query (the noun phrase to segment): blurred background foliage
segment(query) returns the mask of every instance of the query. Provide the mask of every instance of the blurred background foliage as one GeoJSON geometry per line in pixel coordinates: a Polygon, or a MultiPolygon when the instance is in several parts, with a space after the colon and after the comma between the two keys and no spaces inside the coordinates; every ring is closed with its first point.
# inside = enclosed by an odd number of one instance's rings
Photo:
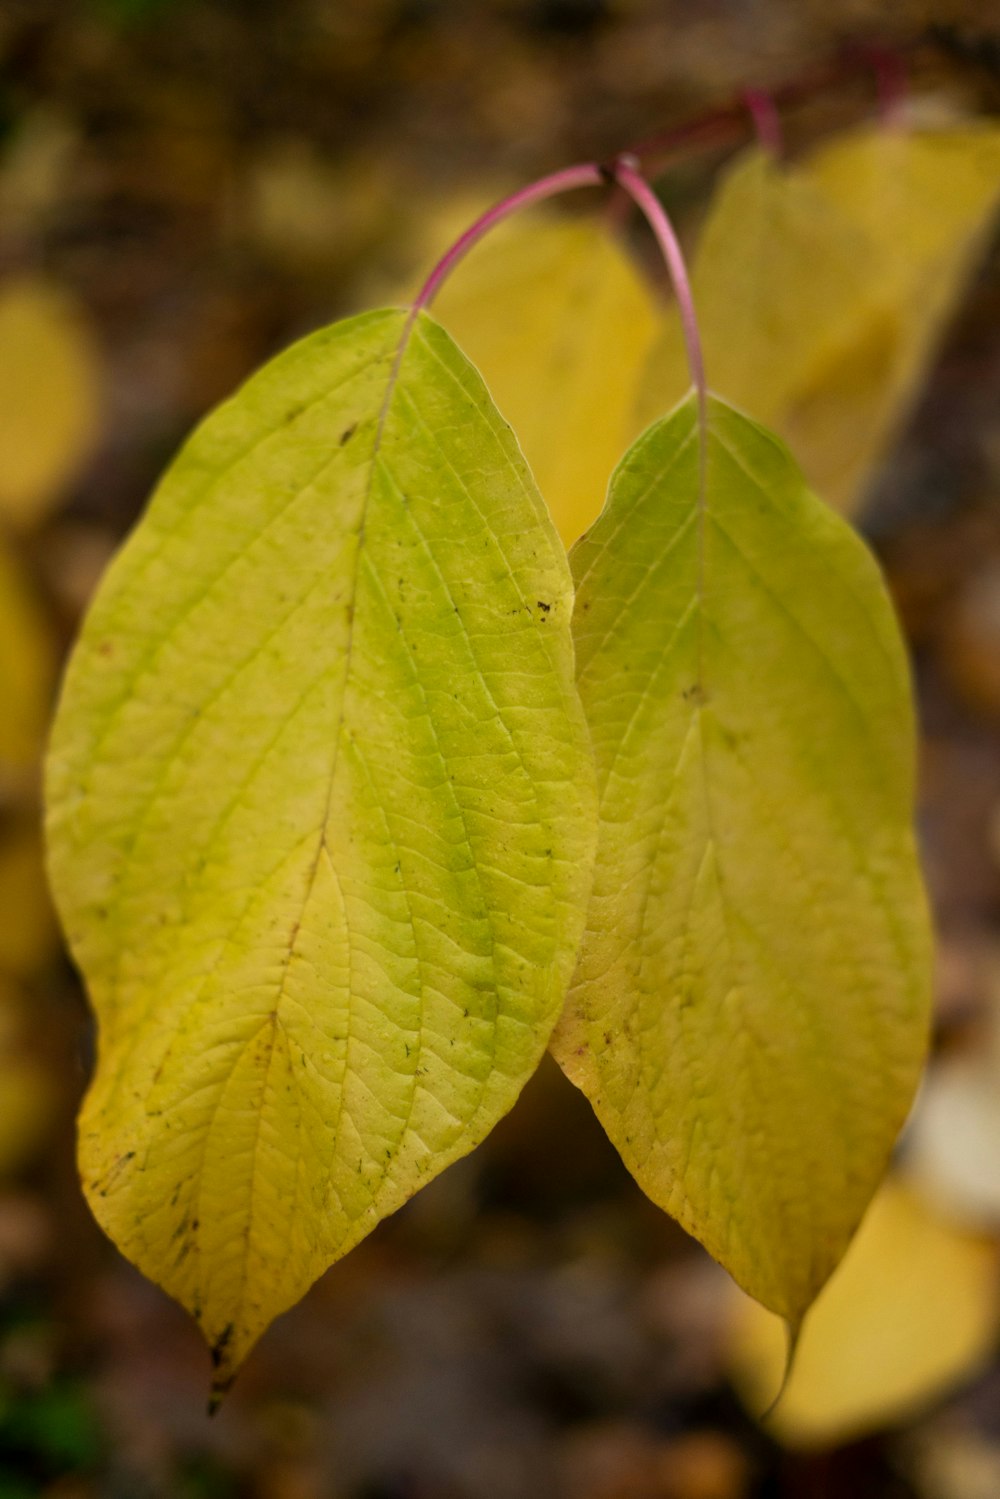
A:
{"type": "MultiPolygon", "coordinates": [[[[994,229],[905,427],[866,484],[858,518],[881,553],[912,644],[923,727],[921,829],[939,929],[935,1060],[894,1173],[814,1318],[793,1388],[770,1424],[754,1419],[775,1389],[776,1329],[633,1185],[580,1097],[547,1065],[487,1145],[447,1173],[333,1271],[265,1337],[219,1419],[205,1420],[206,1355],[187,1317],[120,1260],[90,1220],[75,1182],[72,1123],[94,1040],[46,898],[39,837],[39,761],[59,663],[102,568],[189,427],[264,358],[302,331],[412,285],[484,202],[544,171],[621,147],[728,102],[742,89],[808,75],[859,42],[905,49],[910,92],[935,106],[988,115],[1000,111],[1000,17],[994,5],[830,0],[487,0],[5,0],[0,9],[0,1499],[681,1499],[859,1495],[903,1499],[992,1499],[1000,1490],[1000,254],[994,229]]],[[[784,127],[794,156],[876,110],[872,67],[859,65],[787,110],[784,127]]],[[[690,240],[747,121],[670,158],[658,185],[690,240]]],[[[605,322],[624,316],[636,359],[651,341],[640,238],[605,322]]],[[[453,316],[489,316],[490,259],[452,287],[453,316]]],[[[571,204],[558,236],[586,234],[594,204],[571,204]]],[[[572,283],[555,258],[554,297],[572,283]]],[[[541,310],[523,318],[527,348],[541,310]]]]}

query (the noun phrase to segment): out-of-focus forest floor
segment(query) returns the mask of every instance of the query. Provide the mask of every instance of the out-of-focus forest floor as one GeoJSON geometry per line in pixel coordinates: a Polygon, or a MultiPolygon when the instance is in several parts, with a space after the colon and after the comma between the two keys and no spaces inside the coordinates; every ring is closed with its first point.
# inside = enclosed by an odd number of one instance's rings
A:
{"type": "MultiPolygon", "coordinates": [[[[91,1220],[75,1180],[72,1123],[94,1045],[84,999],[55,943],[17,982],[25,1021],[16,1057],[40,1085],[28,1105],[14,1101],[9,1167],[0,1179],[0,1499],[671,1499],[866,1499],[985,1499],[1000,1492],[1000,1368],[994,1322],[971,1366],[938,1397],[854,1439],[802,1451],[784,1446],[747,1411],[731,1379],[732,1300],[724,1274],[635,1187],[579,1094],[547,1063],[493,1137],[374,1233],[266,1335],[217,1420],[205,1419],[207,1356],[190,1319],[118,1257],[91,1220]]],[[[417,277],[460,224],[456,208],[575,160],[607,157],[640,137],[727,101],[736,90],[808,73],[848,40],[931,38],[912,58],[912,89],[946,92],[975,111],[1000,110],[1000,15],[993,0],[945,5],[710,0],[694,5],[592,0],[440,0],[5,0],[0,9],[0,277],[42,272],[78,299],[93,327],[100,382],[98,439],[46,515],[9,541],[64,649],[102,567],[190,426],[271,353],[296,336],[417,277]]],[[[904,434],[875,484],[862,521],[883,559],[914,650],[923,734],[921,830],[939,929],[937,1048],[943,1056],[972,1052],[1000,1001],[1000,253],[994,244],[904,434]]],[[[873,84],[863,74],[795,113],[805,136],[872,110],[873,84]]],[[[673,202],[698,204],[724,151],[680,162],[668,187],[673,202]]],[[[31,811],[0,807],[0,843],[31,811]]],[[[0,922],[22,920],[14,896],[0,922]]]]}

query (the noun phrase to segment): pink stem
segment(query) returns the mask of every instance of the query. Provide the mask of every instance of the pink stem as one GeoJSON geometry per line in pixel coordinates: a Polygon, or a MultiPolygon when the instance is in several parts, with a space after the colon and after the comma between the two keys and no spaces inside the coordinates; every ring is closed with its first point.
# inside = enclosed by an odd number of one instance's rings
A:
{"type": "Polygon", "coordinates": [[[681,248],[670,220],[661,202],[639,171],[637,159],[627,155],[618,158],[613,169],[614,180],[628,193],[645,217],[661,249],[671,280],[680,316],[691,380],[697,394],[699,421],[703,436],[707,427],[707,391],[703,354],[689,277],[681,248]]]}
{"type": "Polygon", "coordinates": [[[519,209],[579,187],[603,185],[607,178],[597,163],[587,163],[566,168],[534,182],[491,207],[466,230],[435,266],[412,304],[411,318],[429,306],[446,277],[483,236],[497,224],[519,209]]]}
{"type": "MultiPolygon", "coordinates": [[[[679,153],[687,153],[698,147],[716,149],[746,137],[746,99],[745,95],[697,118],[686,121],[658,132],[631,146],[630,153],[640,159],[645,171],[654,173],[664,167],[679,153]]],[[[872,67],[872,48],[847,45],[831,60],[806,73],[780,84],[770,92],[776,106],[795,106],[839,85],[852,82],[872,67]]],[[[923,35],[895,45],[891,52],[883,47],[883,56],[896,59],[899,67],[905,69],[905,59],[933,45],[933,41],[923,35]]]]}
{"type": "Polygon", "coordinates": [[[784,153],[784,139],[780,117],[774,97],[764,89],[749,88],[744,91],[745,104],[753,122],[760,146],[773,157],[780,158],[784,153]]]}

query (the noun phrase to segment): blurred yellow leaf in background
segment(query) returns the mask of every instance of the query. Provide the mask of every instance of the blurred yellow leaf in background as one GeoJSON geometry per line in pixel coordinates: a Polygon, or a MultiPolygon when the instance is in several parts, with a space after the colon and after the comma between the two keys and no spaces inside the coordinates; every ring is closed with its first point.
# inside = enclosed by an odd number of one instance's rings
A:
{"type": "Polygon", "coordinates": [[[960,128],[922,131],[874,126],[839,135],[813,155],[807,167],[810,179],[836,209],[864,235],[868,248],[857,272],[874,302],[875,314],[861,321],[849,346],[801,392],[782,424],[782,432],[820,493],[836,507],[849,513],[858,509],[867,486],[910,409],[942,335],[980,255],[1000,197],[1000,128],[967,124],[960,128]]]}
{"type": "Polygon", "coordinates": [[[43,234],[65,205],[74,172],[78,170],[82,142],[79,126],[72,113],[50,100],[37,103],[21,116],[13,133],[5,138],[0,169],[0,224],[16,226],[22,235],[43,234]]]}
{"type": "Polygon", "coordinates": [[[60,498],[62,491],[89,455],[97,436],[100,405],[99,363],[94,338],[81,306],[67,291],[40,277],[25,275],[7,280],[0,290],[0,517],[12,526],[27,528],[41,520],[60,498]]]}
{"type": "MultiPolygon", "coordinates": [[[[755,148],[740,155],[721,179],[699,240],[692,270],[692,286],[702,337],[708,381],[712,391],[766,423],[780,426],[791,401],[842,349],[856,325],[872,316],[872,298],[864,268],[865,238],[799,170],[781,165],[764,151],[755,148]]],[[[643,411],[651,420],[675,404],[691,384],[679,322],[673,313],[650,362],[643,391],[643,411]]]]}
{"type": "MultiPolygon", "coordinates": [[[[971,273],[1000,196],[1000,130],[986,126],[919,132],[876,125],[837,136],[797,167],[780,165],[757,148],[742,154],[720,180],[693,258],[692,285],[702,334],[709,385],[718,394],[771,426],[788,442],[813,488],[837,510],[853,515],[918,391],[938,342],[971,273]]],[[[680,400],[690,381],[679,326],[673,314],[649,362],[638,409],[645,423],[680,400]]]]}
{"type": "Polygon", "coordinates": [[[41,1058],[31,1052],[29,1044],[30,1023],[27,1001],[20,991],[6,979],[0,977],[0,1178],[8,1177],[23,1167],[44,1144],[56,1114],[60,1090],[58,1081],[41,1058]]]}
{"type": "Polygon", "coordinates": [[[0,546],[0,802],[6,790],[5,784],[12,774],[22,774],[34,765],[39,755],[49,712],[51,686],[54,674],[54,648],[44,616],[35,601],[11,554],[0,546]]]}
{"type": "Polygon", "coordinates": [[[332,267],[349,265],[381,242],[393,213],[393,183],[385,162],[376,155],[359,161],[333,162],[305,137],[287,136],[266,142],[251,162],[244,181],[240,213],[241,227],[269,258],[303,275],[317,270],[328,276],[332,267]]]}
{"type": "Polygon", "coordinates": [[[565,544],[569,545],[590,525],[602,508],[610,474],[644,424],[637,397],[651,349],[664,320],[655,295],[609,232],[598,222],[530,213],[500,227],[475,248],[445,284],[432,309],[480,371],[505,419],[511,424],[565,544]]]}
{"type": "MultiPolygon", "coordinates": [[[[780,1439],[791,1445],[816,1446],[836,1445],[903,1418],[939,1396],[988,1357],[997,1332],[999,1250],[995,1243],[955,1227],[936,1215],[919,1196],[891,1180],[879,1192],[843,1262],[807,1317],[790,1382],[768,1423],[780,1439]]],[[[747,1405],[758,1412],[765,1409],[779,1387],[786,1355],[785,1329],[780,1319],[742,1296],[735,1315],[730,1358],[732,1377],[747,1405]]]]}
{"type": "Polygon", "coordinates": [[[0,973],[28,976],[42,966],[56,946],[56,927],[44,873],[41,832],[36,819],[23,816],[16,819],[12,826],[0,825],[0,973]]]}
{"type": "Polygon", "coordinates": [[[948,1214],[977,1229],[1000,1235],[1000,975],[993,975],[984,1022],[967,1037],[965,1046],[944,1053],[929,1069],[907,1137],[907,1150],[901,1167],[927,1198],[948,1214]]]}

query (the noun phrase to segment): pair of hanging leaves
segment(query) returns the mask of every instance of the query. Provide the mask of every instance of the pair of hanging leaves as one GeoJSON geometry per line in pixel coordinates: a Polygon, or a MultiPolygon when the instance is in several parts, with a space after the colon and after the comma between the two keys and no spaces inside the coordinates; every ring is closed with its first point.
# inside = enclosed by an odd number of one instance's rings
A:
{"type": "Polygon", "coordinates": [[[100,1019],[99,1060],[79,1129],[83,1185],[98,1218],[124,1252],[195,1314],[212,1348],[221,1391],[266,1324],[389,1212],[481,1138],[512,1104],[548,1045],[587,1095],[642,1186],[698,1236],[752,1294],[796,1325],[840,1256],[874,1189],[914,1089],[926,1034],[928,934],[911,830],[914,735],[904,654],[878,572],[860,540],[812,495],[780,442],[715,398],[703,427],[693,395],[650,428],[622,461],[601,519],[567,559],[515,440],[477,373],[436,321],[389,310],[353,318],[305,340],[268,366],[194,434],[102,585],[67,673],[48,768],[50,868],[62,918],[100,1019]]]}

